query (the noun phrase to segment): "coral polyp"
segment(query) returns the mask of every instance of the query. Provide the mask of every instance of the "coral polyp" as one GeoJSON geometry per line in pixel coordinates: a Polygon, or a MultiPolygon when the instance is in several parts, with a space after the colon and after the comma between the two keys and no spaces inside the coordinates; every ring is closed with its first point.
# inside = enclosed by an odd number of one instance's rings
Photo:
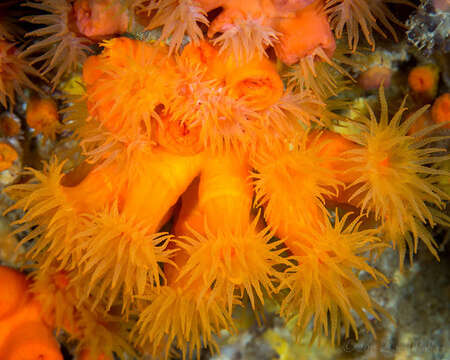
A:
{"type": "Polygon", "coordinates": [[[285,240],[288,247],[292,252],[292,265],[286,270],[286,277],[281,286],[286,286],[291,290],[281,304],[281,314],[289,319],[294,319],[296,324],[296,333],[299,337],[305,332],[307,324],[312,320],[314,337],[324,333],[330,336],[333,343],[341,341],[339,335],[342,326],[348,336],[351,329],[358,337],[358,331],[353,312],[359,316],[367,329],[374,333],[374,329],[369,320],[368,316],[379,318],[378,312],[379,306],[371,301],[368,290],[372,287],[385,283],[386,277],[368,264],[364,254],[374,250],[382,245],[375,235],[377,231],[371,230],[359,230],[361,223],[356,219],[349,223],[347,215],[340,219],[336,217],[334,225],[327,221],[322,226],[312,230],[306,227],[301,231],[285,240]],[[363,282],[358,278],[358,274],[363,271],[370,274],[371,279],[363,282]]]}
{"type": "Polygon", "coordinates": [[[89,209],[96,211],[106,204],[113,204],[117,198],[116,189],[120,193],[121,186],[114,189],[111,186],[111,177],[118,168],[116,163],[95,170],[89,174],[76,186],[64,186],[62,182],[64,175],[62,171],[64,163],[59,163],[55,160],[45,166],[42,172],[32,169],[27,170],[29,175],[33,176],[33,183],[13,185],[7,189],[8,194],[20,200],[7,211],[22,208],[27,214],[16,222],[20,226],[17,231],[31,231],[22,241],[26,242],[42,234],[29,253],[36,258],[41,258],[43,251],[49,250],[43,265],[49,266],[55,259],[64,266],[68,266],[74,256],[78,258],[82,254],[71,247],[75,245],[75,233],[81,229],[81,216],[89,209]],[[91,191],[92,186],[102,188],[102,192],[90,197],[85,196],[91,191]]]}
{"type": "Polygon", "coordinates": [[[152,118],[157,116],[156,107],[164,102],[172,91],[170,79],[163,74],[166,66],[170,72],[170,64],[165,57],[167,51],[164,47],[154,46],[140,42],[136,42],[126,38],[111,40],[103,43],[104,50],[99,57],[90,57],[84,69],[84,79],[87,86],[87,101],[90,112],[94,118],[98,119],[105,129],[116,135],[120,139],[128,142],[132,139],[137,139],[143,126],[150,132],[151,128],[152,118]],[[121,97],[116,97],[115,92],[119,89],[130,89],[130,93],[124,92],[121,97]],[[150,92],[146,88],[150,82],[154,90],[150,92]]]}
{"type": "Polygon", "coordinates": [[[37,91],[40,91],[33,83],[29,76],[39,76],[36,70],[21,58],[23,52],[19,51],[13,43],[0,38],[0,104],[4,107],[10,107],[14,105],[16,100],[16,95],[23,95],[23,88],[30,88],[37,91]]]}
{"type": "Polygon", "coordinates": [[[412,254],[417,251],[417,244],[419,239],[423,240],[431,252],[437,257],[436,244],[424,224],[428,222],[432,226],[438,221],[443,221],[438,209],[444,209],[443,201],[450,197],[436,185],[439,175],[450,175],[443,170],[430,167],[447,159],[446,150],[442,148],[425,146],[436,142],[440,139],[435,137],[422,138],[431,128],[426,128],[409,136],[408,131],[414,121],[422,115],[426,108],[422,108],[413,114],[401,124],[401,117],[406,109],[403,103],[392,118],[388,119],[388,108],[383,88],[380,88],[381,113],[379,123],[369,107],[370,118],[363,117],[359,118],[363,126],[361,133],[351,139],[361,145],[361,149],[353,150],[350,160],[354,162],[353,172],[358,173],[358,177],[350,186],[357,187],[352,197],[363,211],[371,211],[382,224],[387,236],[399,250],[400,257],[402,263],[407,247],[412,261],[412,254]]]}
{"type": "Polygon", "coordinates": [[[203,40],[203,34],[199,24],[209,25],[206,12],[195,0],[153,0],[149,1],[145,0],[137,0],[133,5],[138,14],[142,14],[152,18],[145,27],[149,30],[162,27],[161,40],[164,41],[170,39],[170,47],[169,52],[178,51],[182,43],[184,36],[187,35],[194,43],[198,44],[199,40],[203,40]]]}
{"type": "Polygon", "coordinates": [[[207,349],[214,357],[228,338],[248,329],[248,311],[255,323],[285,324],[293,340],[337,344],[361,338],[373,339],[381,334],[376,322],[384,325],[391,302],[380,297],[397,267],[404,271],[404,257],[413,258],[423,244],[438,259],[439,235],[450,222],[446,209],[449,161],[447,127],[448,99],[443,66],[430,60],[431,81],[424,89],[422,71],[407,79],[413,56],[400,48],[387,48],[368,54],[359,46],[361,35],[373,49],[381,36],[397,38],[397,21],[391,3],[408,11],[407,0],[28,0],[20,6],[13,0],[10,6],[20,12],[24,37],[4,26],[9,16],[0,16],[0,81],[1,133],[0,172],[1,204],[6,226],[0,233],[0,259],[29,275],[0,266],[0,289],[5,289],[0,305],[0,359],[17,360],[22,346],[29,359],[62,360],[59,343],[78,360],[203,359],[207,349]],[[383,262],[401,261],[387,270],[383,262]],[[397,103],[403,97],[399,110],[389,112],[397,103]],[[437,98],[432,109],[423,104],[437,98]]]}
{"type": "Polygon", "coordinates": [[[371,1],[365,0],[330,0],[326,2],[326,10],[330,17],[330,23],[338,39],[342,36],[345,28],[347,35],[349,48],[355,51],[358,45],[360,36],[358,31],[361,29],[366,40],[373,49],[375,48],[375,42],[373,34],[373,29],[385,37],[387,36],[379,24],[381,23],[397,41],[397,34],[390,21],[397,24],[401,24],[385,4],[390,2],[394,3],[397,2],[412,5],[409,1],[397,1],[375,0],[371,1]]]}
{"type": "MultiPolygon", "coordinates": [[[[285,143],[270,147],[261,154],[256,154],[254,164],[256,171],[253,175],[256,198],[256,204],[265,208],[264,214],[266,219],[274,228],[280,237],[286,236],[300,224],[321,224],[327,215],[327,210],[324,205],[326,196],[331,196],[336,193],[339,184],[332,170],[325,165],[327,158],[319,153],[323,145],[315,146],[307,146],[308,134],[301,134],[299,139],[287,139],[285,143]],[[302,185],[298,186],[298,179],[302,179],[302,185]]],[[[321,135],[311,135],[312,139],[321,135]]]]}
{"type": "Polygon", "coordinates": [[[26,36],[31,37],[37,37],[38,41],[28,47],[22,55],[24,57],[32,56],[34,54],[41,54],[34,57],[31,63],[41,63],[40,72],[43,75],[50,74],[51,82],[56,85],[63,75],[69,71],[74,70],[77,64],[84,62],[90,50],[88,45],[90,44],[89,39],[77,36],[76,32],[71,28],[71,19],[72,7],[71,2],[55,0],[41,0],[37,1],[29,1],[24,4],[29,7],[47,12],[47,14],[42,14],[26,17],[22,20],[28,21],[33,24],[41,24],[46,26],[27,33],[26,36]]]}
{"type": "Polygon", "coordinates": [[[207,345],[213,350],[218,351],[218,346],[214,335],[223,329],[233,330],[233,321],[223,300],[219,298],[212,298],[207,294],[200,298],[195,292],[199,290],[194,286],[187,288],[175,284],[163,287],[160,293],[148,299],[152,302],[142,312],[133,333],[136,339],[136,344],[150,354],[154,356],[162,356],[167,359],[171,353],[171,347],[174,343],[181,351],[184,357],[199,358],[200,350],[207,345]]]}
{"type": "Polygon", "coordinates": [[[144,223],[136,223],[131,219],[119,215],[117,207],[112,205],[111,210],[97,214],[92,218],[87,218],[86,229],[75,236],[76,245],[83,255],[78,264],[81,268],[76,280],[86,285],[80,296],[81,300],[89,298],[94,302],[100,302],[105,299],[108,292],[108,301],[106,305],[108,309],[115,303],[118,294],[122,294],[122,302],[125,310],[129,307],[128,302],[136,296],[143,294],[146,286],[160,286],[160,278],[165,275],[159,265],[169,262],[172,252],[166,249],[170,241],[170,235],[163,233],[153,233],[152,228],[144,223]],[[107,264],[101,255],[109,251],[112,255],[107,264]],[[112,244],[116,245],[116,250],[111,249],[112,244]]]}
{"type": "Polygon", "coordinates": [[[179,235],[188,232],[189,236],[181,236],[179,245],[187,254],[188,260],[181,270],[179,277],[186,279],[185,284],[203,284],[202,293],[211,292],[211,296],[226,297],[230,310],[235,300],[241,300],[245,292],[254,308],[256,300],[264,303],[263,290],[270,294],[274,289],[273,283],[279,275],[276,266],[285,262],[281,256],[283,250],[280,241],[271,241],[273,234],[270,228],[260,228],[259,216],[252,218],[251,211],[252,197],[251,184],[245,177],[249,171],[247,162],[237,159],[234,155],[220,156],[213,160],[207,160],[200,175],[198,186],[193,185],[182,199],[182,207],[174,229],[179,235]]]}
{"type": "Polygon", "coordinates": [[[273,283],[280,275],[275,268],[284,262],[281,254],[285,249],[279,250],[281,242],[270,242],[273,234],[265,228],[259,232],[255,229],[258,219],[257,217],[246,231],[241,233],[237,232],[225,233],[225,230],[213,234],[208,230],[205,236],[194,233],[195,239],[189,238],[182,247],[187,252],[189,259],[179,276],[188,275],[188,285],[201,279],[205,283],[203,291],[213,286],[212,296],[220,296],[228,299],[228,308],[232,307],[235,296],[238,300],[246,295],[254,308],[256,303],[264,303],[264,295],[275,291],[273,283]]]}

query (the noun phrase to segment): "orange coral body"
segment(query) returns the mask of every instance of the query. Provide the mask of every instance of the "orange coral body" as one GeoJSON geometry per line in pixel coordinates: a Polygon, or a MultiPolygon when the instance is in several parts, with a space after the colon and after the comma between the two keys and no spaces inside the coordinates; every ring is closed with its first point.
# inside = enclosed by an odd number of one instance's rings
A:
{"type": "MultiPolygon", "coordinates": [[[[243,99],[247,102],[249,107],[255,110],[262,110],[268,108],[279,100],[283,93],[283,84],[279,75],[273,63],[265,58],[260,59],[254,58],[240,66],[227,66],[228,70],[225,70],[225,84],[230,87],[230,95],[239,99],[243,99]]],[[[230,57],[226,63],[235,62],[230,57]]],[[[220,61],[221,57],[217,59],[220,61]]]]}
{"type": "Polygon", "coordinates": [[[325,162],[321,165],[332,170],[335,175],[335,178],[345,184],[351,184],[356,178],[357,174],[348,171],[352,166],[348,152],[360,148],[360,146],[341,135],[330,131],[323,131],[319,133],[316,131],[311,131],[309,137],[313,143],[308,146],[316,146],[320,147],[319,156],[325,159],[325,162]]]}
{"type": "Polygon", "coordinates": [[[125,184],[122,180],[118,180],[117,176],[123,169],[123,164],[116,162],[92,170],[86,177],[77,184],[73,186],[65,186],[62,188],[68,200],[79,214],[99,210],[105,206],[109,206],[116,201],[120,202],[123,196],[122,192],[125,184]]]}
{"type": "Polygon", "coordinates": [[[289,65],[296,63],[299,59],[311,54],[317,48],[321,47],[330,58],[332,56],[336,48],[335,40],[328,22],[327,16],[322,7],[322,1],[319,0],[298,12],[295,17],[282,19],[276,28],[282,35],[279,43],[275,44],[275,50],[279,58],[284,62],[289,65]]]}
{"type": "MultiPolygon", "coordinates": [[[[236,0],[231,0],[227,1],[222,1],[222,3],[216,3],[216,7],[223,7],[224,11],[213,21],[208,30],[208,36],[211,37],[218,32],[222,32],[239,20],[239,18],[243,20],[249,18],[260,19],[261,22],[266,24],[270,22],[269,14],[265,6],[267,6],[270,2],[262,0],[243,2],[236,0]]],[[[211,6],[206,7],[211,9],[211,6]]]]}
{"type": "MultiPolygon", "coordinates": [[[[8,336],[0,348],[0,355],[3,360],[62,360],[63,357],[59,349],[59,345],[49,328],[39,321],[34,322],[24,318],[23,322],[17,323],[15,327],[11,329],[8,336]]],[[[31,308],[26,315],[27,319],[31,314],[31,308]]]]}
{"type": "Polygon", "coordinates": [[[132,170],[137,175],[132,175],[129,188],[125,196],[126,200],[123,209],[123,213],[130,216],[143,215],[150,224],[150,228],[155,231],[162,225],[161,221],[164,217],[167,211],[175,204],[177,200],[200,171],[203,160],[203,154],[185,156],[166,153],[162,151],[148,152],[144,151],[138,155],[135,160],[138,167],[132,170]]]}
{"type": "Polygon", "coordinates": [[[0,115],[0,133],[7,137],[20,135],[21,130],[21,124],[19,118],[13,114],[11,113],[5,112],[1,114],[0,115]]]}
{"type": "Polygon", "coordinates": [[[0,320],[10,315],[19,309],[19,308],[26,303],[27,297],[28,282],[25,276],[16,270],[1,265],[0,270],[0,293],[3,294],[0,300],[0,320]]]}
{"type": "Polygon", "coordinates": [[[203,284],[200,288],[202,293],[207,293],[211,287],[211,296],[227,299],[229,310],[233,306],[236,296],[239,300],[244,294],[248,296],[253,308],[256,301],[264,302],[262,288],[270,293],[274,288],[272,282],[280,275],[273,267],[284,262],[279,254],[284,250],[275,250],[280,242],[269,242],[273,234],[267,228],[259,229],[258,216],[253,220],[251,215],[252,199],[252,190],[248,175],[250,170],[247,161],[231,153],[205,161],[198,185],[194,183],[182,200],[182,208],[175,226],[175,233],[189,236],[183,237],[180,245],[188,254],[187,262],[181,269],[180,276],[186,284],[203,284]]]}
{"type": "Polygon", "coordinates": [[[198,185],[192,184],[188,191],[183,197],[181,212],[175,225],[175,233],[178,235],[192,235],[190,229],[205,235],[205,226],[214,232],[228,228],[230,223],[238,229],[247,227],[250,219],[252,192],[250,183],[242,180],[248,176],[250,170],[248,165],[245,160],[240,160],[234,155],[228,155],[226,156],[221,156],[213,160],[207,160],[203,168],[198,185]]]}
{"type": "Polygon", "coordinates": [[[84,36],[92,38],[121,33],[125,32],[128,28],[129,18],[128,10],[120,1],[110,0],[76,0],[73,6],[75,19],[78,29],[84,36]]]}
{"type": "Polygon", "coordinates": [[[2,305],[0,317],[0,358],[6,360],[62,360],[62,355],[59,350],[59,345],[55,339],[50,328],[45,325],[42,317],[40,304],[28,294],[28,288],[29,284],[24,275],[14,270],[0,266],[1,285],[4,298],[9,294],[8,302],[2,301],[2,305]]]}

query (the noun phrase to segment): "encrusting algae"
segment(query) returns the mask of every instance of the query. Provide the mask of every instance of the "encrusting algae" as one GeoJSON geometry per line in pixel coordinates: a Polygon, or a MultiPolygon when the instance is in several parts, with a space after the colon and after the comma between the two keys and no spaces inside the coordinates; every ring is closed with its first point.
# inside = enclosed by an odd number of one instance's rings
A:
{"type": "MultiPolygon", "coordinates": [[[[430,113],[437,124],[412,128],[427,110],[428,105],[404,117],[406,98],[395,113],[389,112],[385,90],[391,86],[391,69],[385,68],[383,80],[376,74],[366,74],[364,90],[378,88],[379,117],[369,105],[350,120],[341,110],[351,103],[336,98],[352,81],[344,55],[355,53],[362,38],[374,49],[376,34],[397,36],[393,24],[401,25],[386,3],[410,4],[406,1],[362,0],[98,0],[30,0],[23,4],[25,22],[29,22],[28,46],[19,51],[0,20],[0,105],[11,109],[25,97],[27,126],[57,144],[64,144],[66,156],[52,156],[41,168],[27,167],[18,181],[2,191],[13,202],[4,213],[14,218],[12,237],[19,237],[20,259],[29,276],[7,267],[0,267],[0,289],[4,298],[0,300],[0,359],[53,360],[63,359],[52,330],[63,331],[77,359],[174,358],[179,350],[183,359],[201,358],[202,349],[219,352],[217,337],[224,331],[238,332],[232,312],[242,306],[260,314],[269,298],[278,304],[281,318],[294,325],[294,334],[299,342],[310,328],[314,339],[327,335],[333,345],[365,328],[376,337],[373,322],[388,314],[371,297],[370,290],[390,283],[386,276],[372,265],[371,259],[390,247],[398,251],[401,269],[407,252],[411,262],[421,240],[437,259],[437,244],[428,230],[437,224],[449,226],[450,218],[444,213],[449,194],[441,188],[441,179],[450,174],[439,166],[450,158],[441,143],[448,138],[437,133],[448,126],[448,94],[439,95],[430,113]],[[67,77],[75,71],[79,80],[77,97],[65,91],[73,81],[67,77]],[[349,122],[353,130],[348,136],[333,131],[342,119],[349,122]],[[152,29],[161,29],[158,40],[144,40],[152,29]],[[27,76],[45,81],[40,90],[27,76]],[[336,40],[347,34],[347,41],[343,48],[336,40]],[[53,90],[55,98],[41,94],[53,90]]],[[[437,69],[427,90],[414,87],[416,75],[409,76],[412,91],[437,96],[437,69]]],[[[2,171],[17,158],[3,142],[2,171]]]]}

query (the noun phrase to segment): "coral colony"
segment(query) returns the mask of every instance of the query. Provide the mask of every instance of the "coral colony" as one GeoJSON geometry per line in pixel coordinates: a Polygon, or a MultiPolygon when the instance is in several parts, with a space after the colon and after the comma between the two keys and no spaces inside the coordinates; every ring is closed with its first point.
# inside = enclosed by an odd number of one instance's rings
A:
{"type": "MultiPolygon", "coordinates": [[[[389,105],[384,92],[391,82],[391,70],[385,63],[367,70],[360,77],[359,86],[378,91],[378,104],[365,106],[349,117],[343,110],[351,105],[344,92],[356,86],[348,69],[359,64],[349,58],[359,50],[374,51],[376,37],[396,38],[402,25],[387,3],[408,8],[408,1],[366,0],[33,0],[22,2],[8,1],[0,7],[0,103],[6,111],[26,102],[25,124],[17,124],[13,114],[2,116],[2,134],[12,139],[31,129],[33,141],[45,141],[53,149],[2,190],[10,204],[4,214],[13,220],[12,231],[0,245],[9,266],[0,267],[0,360],[61,360],[60,342],[72,349],[77,359],[154,358],[199,358],[203,347],[218,353],[217,339],[223,331],[238,332],[233,313],[239,307],[261,312],[268,299],[277,303],[279,315],[292,325],[293,335],[301,342],[306,331],[337,344],[363,327],[375,334],[373,323],[387,314],[371,297],[369,289],[388,285],[388,278],[369,261],[391,247],[398,252],[400,267],[414,256],[420,242],[438,259],[437,244],[429,230],[437,224],[449,225],[444,206],[450,195],[440,185],[449,174],[440,166],[450,158],[440,144],[446,139],[438,132],[449,126],[449,94],[441,94],[430,112],[427,105],[408,111],[405,100],[399,105],[389,105]],[[13,239],[21,241],[8,252],[13,239]],[[20,22],[12,10],[21,12],[20,22]],[[339,131],[344,123],[349,131],[339,131]]],[[[414,99],[436,99],[439,69],[429,65],[415,68],[408,78],[414,99]]],[[[2,172],[26,155],[6,141],[0,146],[2,172]]]]}

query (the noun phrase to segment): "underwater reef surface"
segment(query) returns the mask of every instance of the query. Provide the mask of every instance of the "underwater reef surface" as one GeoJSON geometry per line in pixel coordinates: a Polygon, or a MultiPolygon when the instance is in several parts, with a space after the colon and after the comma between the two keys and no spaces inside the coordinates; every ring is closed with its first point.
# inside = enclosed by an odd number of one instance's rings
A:
{"type": "Polygon", "coordinates": [[[369,0],[10,0],[0,3],[0,275],[0,360],[263,359],[450,359],[449,201],[450,197],[449,32],[449,0],[401,1],[369,0]]]}

